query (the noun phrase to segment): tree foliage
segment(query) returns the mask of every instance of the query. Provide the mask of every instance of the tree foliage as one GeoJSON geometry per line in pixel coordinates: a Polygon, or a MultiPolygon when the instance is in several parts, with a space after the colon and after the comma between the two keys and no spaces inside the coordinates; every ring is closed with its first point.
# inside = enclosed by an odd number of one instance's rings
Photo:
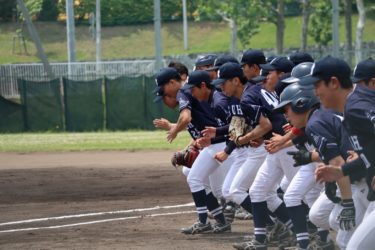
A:
{"type": "Polygon", "coordinates": [[[258,1],[238,0],[227,0],[223,1],[205,0],[200,0],[198,5],[197,12],[197,19],[203,17],[213,19],[218,19],[220,18],[225,19],[232,20],[236,23],[237,27],[238,36],[241,42],[244,46],[248,46],[250,42],[250,38],[258,32],[259,30],[260,15],[258,1]]]}
{"type": "Polygon", "coordinates": [[[312,7],[313,11],[311,15],[309,29],[309,34],[313,39],[319,46],[319,47],[328,45],[328,44],[332,39],[332,8],[330,0],[317,0],[312,2],[312,7]]]}

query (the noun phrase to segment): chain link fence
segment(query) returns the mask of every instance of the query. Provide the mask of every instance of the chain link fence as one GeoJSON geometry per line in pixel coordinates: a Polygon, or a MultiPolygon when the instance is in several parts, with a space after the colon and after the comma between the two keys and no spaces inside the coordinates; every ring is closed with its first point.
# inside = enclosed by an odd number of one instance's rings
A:
{"type": "MultiPolygon", "coordinates": [[[[69,64],[67,63],[51,63],[52,70],[56,78],[66,77],[72,80],[92,80],[103,77],[114,78],[121,76],[135,77],[140,76],[152,77],[155,73],[155,60],[128,60],[126,61],[114,61],[95,63],[97,62],[77,62],[69,64]]],[[[48,80],[45,72],[41,63],[32,63],[30,64],[16,64],[0,65],[0,95],[9,98],[19,98],[19,93],[17,79],[33,81],[39,81],[48,80]]],[[[193,69],[194,63],[198,55],[176,55],[164,59],[163,64],[165,67],[171,61],[178,61],[186,65],[190,71],[193,69]]],[[[349,51],[342,47],[339,52],[339,56],[348,62],[353,68],[355,65],[355,51],[349,51]]],[[[325,55],[333,54],[333,50],[330,47],[321,49],[315,48],[310,48],[308,52],[316,59],[318,59],[325,55]]],[[[362,50],[362,58],[365,59],[371,57],[375,57],[375,43],[367,43],[362,50]]],[[[299,50],[298,48],[291,48],[284,51],[284,55],[288,55],[299,50]]],[[[266,56],[275,55],[274,49],[263,50],[266,56]]],[[[240,60],[242,52],[240,52],[235,55],[240,60]]],[[[227,54],[225,52],[216,54],[227,54]]]]}

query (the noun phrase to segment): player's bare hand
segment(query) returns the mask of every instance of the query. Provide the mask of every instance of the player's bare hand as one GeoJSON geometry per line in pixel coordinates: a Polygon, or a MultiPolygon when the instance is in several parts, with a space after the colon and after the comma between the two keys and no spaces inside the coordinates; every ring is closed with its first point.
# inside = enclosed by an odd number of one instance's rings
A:
{"type": "Polygon", "coordinates": [[[263,140],[264,142],[263,138],[257,138],[259,139],[252,140],[249,142],[250,146],[254,148],[256,148],[260,146],[261,144],[262,146],[263,140]]]}
{"type": "Polygon", "coordinates": [[[169,121],[168,120],[164,118],[159,118],[161,119],[155,119],[154,118],[153,123],[156,128],[158,128],[166,130],[170,130],[171,125],[169,121]]]}
{"type": "Polygon", "coordinates": [[[172,143],[175,138],[176,138],[178,133],[175,131],[174,127],[173,126],[167,133],[167,141],[170,143],[172,143]]]}
{"type": "Polygon", "coordinates": [[[375,191],[375,176],[374,176],[371,183],[371,188],[372,186],[373,191],[375,191]]]}
{"type": "Polygon", "coordinates": [[[283,125],[283,127],[282,127],[285,134],[289,133],[292,128],[291,124],[287,123],[288,124],[283,125]]]}
{"type": "Polygon", "coordinates": [[[221,151],[217,153],[216,153],[214,157],[214,158],[220,162],[224,162],[228,157],[229,156],[225,151],[221,151]]]}
{"type": "Polygon", "coordinates": [[[204,137],[213,138],[216,136],[216,128],[214,127],[205,127],[205,129],[201,131],[201,132],[204,137]]]}
{"type": "Polygon", "coordinates": [[[199,137],[201,138],[196,139],[195,143],[197,147],[201,149],[210,145],[211,145],[211,138],[205,137],[199,137]]]}
{"type": "Polygon", "coordinates": [[[316,181],[321,182],[319,183],[326,182],[332,182],[336,181],[340,179],[344,176],[341,169],[341,166],[330,165],[320,164],[316,170],[315,171],[315,175],[316,181]]]}
{"type": "Polygon", "coordinates": [[[347,162],[350,162],[357,159],[358,158],[358,154],[354,151],[350,150],[346,152],[349,154],[347,155],[349,155],[347,159],[347,162]]]}
{"type": "Polygon", "coordinates": [[[275,153],[281,149],[283,144],[285,143],[284,141],[284,137],[278,134],[274,133],[272,133],[273,135],[274,136],[269,139],[271,140],[265,140],[265,146],[266,150],[270,153],[275,153]]]}

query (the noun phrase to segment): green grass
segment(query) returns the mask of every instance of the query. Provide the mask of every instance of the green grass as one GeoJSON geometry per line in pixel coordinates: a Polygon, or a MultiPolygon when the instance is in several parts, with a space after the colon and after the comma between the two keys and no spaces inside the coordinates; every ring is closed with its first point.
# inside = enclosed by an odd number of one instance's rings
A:
{"type": "Polygon", "coordinates": [[[33,152],[56,152],[79,151],[110,150],[126,150],[130,151],[143,150],[148,150],[183,149],[190,141],[190,137],[186,131],[179,134],[175,141],[171,144],[166,141],[166,131],[130,131],[128,132],[111,132],[65,133],[33,133],[11,134],[0,134],[0,152],[18,152],[22,153],[33,152]]]}
{"type": "MultiPolygon", "coordinates": [[[[183,48],[183,36],[181,23],[162,23],[162,30],[163,56],[187,54],[211,52],[221,52],[228,51],[230,46],[230,29],[226,23],[200,22],[189,22],[189,48],[186,52],[183,48]]],[[[147,25],[126,26],[108,27],[103,27],[102,32],[102,56],[104,60],[108,60],[146,57],[150,58],[154,56],[154,39],[153,24],[147,25]]],[[[66,31],[64,23],[59,23],[37,22],[36,26],[41,38],[45,50],[51,62],[56,62],[67,61],[66,31]]],[[[30,55],[12,54],[12,40],[17,28],[13,23],[2,23],[0,26],[0,64],[9,63],[36,62],[40,60],[36,57],[36,51],[34,45],[28,37],[27,45],[30,55]]],[[[76,53],[78,61],[91,61],[95,60],[95,43],[90,36],[88,26],[78,26],[76,29],[76,53]]],[[[275,25],[268,23],[261,23],[259,32],[250,41],[250,47],[255,48],[275,48],[275,25]]],[[[300,47],[301,17],[286,18],[285,40],[284,43],[286,48],[291,47],[296,48],[300,47]]],[[[375,41],[375,20],[367,17],[364,32],[364,41],[375,41]]],[[[344,20],[341,16],[340,25],[340,41],[345,43],[345,35],[344,20]]],[[[353,31],[355,31],[358,15],[353,16],[353,31]]],[[[315,45],[310,37],[307,44],[311,45],[315,45]]],[[[246,49],[239,42],[238,49],[246,49]]],[[[25,27],[25,35],[27,31],[25,27]]]]}

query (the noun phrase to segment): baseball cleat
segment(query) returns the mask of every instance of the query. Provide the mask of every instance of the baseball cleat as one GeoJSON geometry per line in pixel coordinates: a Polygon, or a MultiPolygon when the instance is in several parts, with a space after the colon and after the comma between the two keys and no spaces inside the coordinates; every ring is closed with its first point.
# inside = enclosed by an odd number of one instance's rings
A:
{"type": "Polygon", "coordinates": [[[194,223],[191,227],[181,229],[181,233],[188,234],[197,234],[207,232],[212,230],[212,227],[210,222],[208,222],[205,224],[198,221],[199,222],[194,223]]]}
{"type": "Polygon", "coordinates": [[[253,218],[252,214],[241,208],[237,209],[236,208],[235,216],[233,216],[237,219],[244,220],[251,220],[253,218]]]}
{"type": "Polygon", "coordinates": [[[234,243],[233,246],[235,249],[240,250],[267,250],[267,244],[265,243],[261,243],[254,239],[253,240],[240,243],[234,243]]]}
{"type": "Polygon", "coordinates": [[[236,207],[228,204],[225,205],[227,206],[223,209],[223,213],[225,218],[228,223],[232,223],[234,221],[236,209],[234,208],[236,207]]]}
{"type": "Polygon", "coordinates": [[[224,224],[222,223],[215,223],[212,227],[212,232],[215,233],[231,232],[231,224],[229,223],[224,224]]]}

